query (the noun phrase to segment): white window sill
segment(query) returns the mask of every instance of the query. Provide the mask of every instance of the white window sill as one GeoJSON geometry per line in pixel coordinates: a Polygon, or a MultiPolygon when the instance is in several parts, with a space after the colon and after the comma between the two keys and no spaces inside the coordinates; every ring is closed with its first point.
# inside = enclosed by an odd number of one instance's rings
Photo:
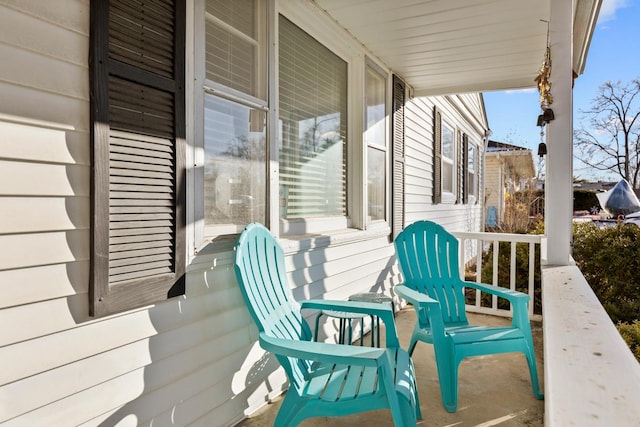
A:
{"type": "Polygon", "coordinates": [[[360,230],[351,228],[325,231],[321,234],[310,233],[306,234],[283,236],[278,240],[286,253],[294,253],[299,251],[353,243],[391,235],[391,229],[385,222],[384,225],[373,227],[367,230],[360,230]]]}
{"type": "MultiPolygon", "coordinates": [[[[351,228],[336,229],[319,233],[310,233],[281,236],[278,240],[286,254],[294,253],[305,250],[324,248],[330,246],[343,245],[389,236],[391,231],[387,223],[382,221],[372,225],[366,230],[362,230],[351,228]]],[[[186,271],[193,271],[202,269],[202,265],[212,263],[216,266],[233,263],[233,250],[240,234],[231,234],[209,238],[205,241],[191,258],[186,271]]]]}

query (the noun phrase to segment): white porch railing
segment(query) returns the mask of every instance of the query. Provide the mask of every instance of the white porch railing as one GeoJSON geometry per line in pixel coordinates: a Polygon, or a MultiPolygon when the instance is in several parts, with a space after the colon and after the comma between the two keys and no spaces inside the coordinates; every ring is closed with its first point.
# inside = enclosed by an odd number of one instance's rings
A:
{"type": "Polygon", "coordinates": [[[576,426],[640,426],[640,366],[577,266],[546,266],[542,269],[544,293],[543,316],[545,412],[545,426],[551,427],[576,426]]]}
{"type": "MultiPolygon", "coordinates": [[[[464,271],[467,264],[475,258],[476,271],[474,281],[481,282],[482,275],[483,255],[489,249],[493,250],[491,262],[493,275],[491,284],[525,292],[531,296],[529,307],[529,315],[532,320],[542,320],[542,314],[534,312],[536,290],[535,275],[537,266],[539,270],[539,259],[536,265],[536,246],[540,246],[543,235],[533,235],[501,233],[467,232],[452,232],[460,241],[460,256],[461,270],[464,271]],[[517,261],[516,252],[518,243],[528,244],[528,277],[526,283],[517,283],[517,261]],[[509,283],[499,283],[499,268],[500,242],[510,242],[509,267],[509,283]]],[[[468,311],[507,317],[513,316],[511,310],[501,309],[498,305],[498,300],[497,296],[492,296],[490,306],[483,305],[480,292],[476,291],[474,304],[467,304],[468,311]]]]}
{"type": "MultiPolygon", "coordinates": [[[[532,319],[540,320],[544,317],[544,377],[545,399],[545,427],[575,425],[595,427],[605,425],[627,426],[638,425],[640,418],[640,407],[637,403],[640,392],[640,366],[580,271],[576,266],[543,266],[540,273],[541,284],[544,288],[543,314],[533,313],[534,303],[529,303],[529,312],[532,319]]],[[[475,257],[476,263],[476,280],[481,281],[483,253],[493,247],[493,271],[492,284],[498,285],[499,242],[510,242],[509,288],[523,290],[523,284],[516,283],[516,243],[528,243],[528,280],[526,288],[534,301],[536,287],[535,278],[536,269],[541,267],[536,262],[545,259],[545,245],[540,248],[541,259],[536,261],[536,246],[542,244],[545,236],[489,233],[452,232],[460,241],[460,256],[462,267],[475,257]]],[[[502,316],[511,316],[510,310],[499,309],[494,297],[490,307],[482,306],[480,295],[476,294],[475,304],[467,305],[468,310],[502,316]]]]}

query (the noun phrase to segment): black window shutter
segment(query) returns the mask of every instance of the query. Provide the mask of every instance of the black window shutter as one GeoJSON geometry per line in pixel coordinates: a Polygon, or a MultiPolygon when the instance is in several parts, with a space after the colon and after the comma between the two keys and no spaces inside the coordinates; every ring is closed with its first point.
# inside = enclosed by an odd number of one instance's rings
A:
{"type": "Polygon", "coordinates": [[[463,156],[462,151],[462,133],[458,131],[456,132],[454,165],[456,177],[455,182],[455,186],[454,190],[457,204],[462,203],[463,197],[463,181],[462,177],[463,171],[463,165],[462,160],[463,156]]]}
{"type": "Polygon", "coordinates": [[[406,87],[404,82],[394,74],[393,79],[393,103],[392,140],[393,149],[392,156],[393,171],[392,172],[392,230],[394,239],[403,229],[405,220],[404,214],[405,196],[404,173],[405,175],[405,124],[404,120],[405,116],[406,87]]]}
{"type": "Polygon", "coordinates": [[[463,164],[462,172],[462,190],[463,198],[462,202],[465,204],[468,204],[469,200],[469,143],[467,134],[463,134],[462,139],[462,166],[463,164]]]}
{"type": "Polygon", "coordinates": [[[433,138],[433,154],[434,152],[433,161],[433,203],[437,204],[441,203],[442,197],[441,172],[442,162],[442,115],[440,109],[434,105],[433,124],[434,133],[433,138]]]}
{"type": "Polygon", "coordinates": [[[185,245],[185,95],[184,91],[185,3],[180,0],[108,0],[91,2],[90,83],[92,158],[92,218],[90,315],[101,316],[160,301],[184,293],[185,245]]]}

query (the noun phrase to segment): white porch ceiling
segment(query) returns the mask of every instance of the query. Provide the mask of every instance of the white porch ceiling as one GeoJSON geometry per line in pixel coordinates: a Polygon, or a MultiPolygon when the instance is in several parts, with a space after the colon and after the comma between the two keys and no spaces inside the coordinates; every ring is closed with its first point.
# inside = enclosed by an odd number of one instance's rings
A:
{"type": "MultiPolygon", "coordinates": [[[[549,18],[550,0],[313,0],[389,67],[407,81],[414,89],[414,95],[428,95],[513,89],[535,87],[534,79],[542,63],[547,41],[547,22],[549,18]]],[[[574,71],[579,74],[583,71],[586,54],[601,0],[576,0],[574,30],[574,71]]]]}

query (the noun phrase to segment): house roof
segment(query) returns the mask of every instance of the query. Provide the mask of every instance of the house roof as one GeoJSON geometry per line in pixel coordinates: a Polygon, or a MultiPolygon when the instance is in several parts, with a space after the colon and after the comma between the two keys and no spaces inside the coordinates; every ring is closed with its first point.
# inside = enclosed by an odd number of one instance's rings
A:
{"type": "Polygon", "coordinates": [[[502,142],[495,141],[490,139],[487,144],[487,152],[506,151],[516,151],[529,150],[528,148],[502,142]]]}
{"type": "Polygon", "coordinates": [[[518,173],[518,175],[524,178],[531,178],[535,176],[535,168],[532,150],[527,148],[506,143],[491,140],[487,142],[486,158],[488,162],[491,159],[495,159],[500,162],[513,166],[518,173]]]}
{"type": "MultiPolygon", "coordinates": [[[[317,5],[324,10],[389,67],[402,77],[413,87],[415,96],[512,89],[535,87],[534,79],[540,69],[546,49],[551,0],[499,0],[481,1],[459,0],[314,0],[317,5]]],[[[577,76],[583,72],[589,45],[600,6],[601,0],[575,0],[574,5],[574,24],[573,69],[577,76]]]]}

